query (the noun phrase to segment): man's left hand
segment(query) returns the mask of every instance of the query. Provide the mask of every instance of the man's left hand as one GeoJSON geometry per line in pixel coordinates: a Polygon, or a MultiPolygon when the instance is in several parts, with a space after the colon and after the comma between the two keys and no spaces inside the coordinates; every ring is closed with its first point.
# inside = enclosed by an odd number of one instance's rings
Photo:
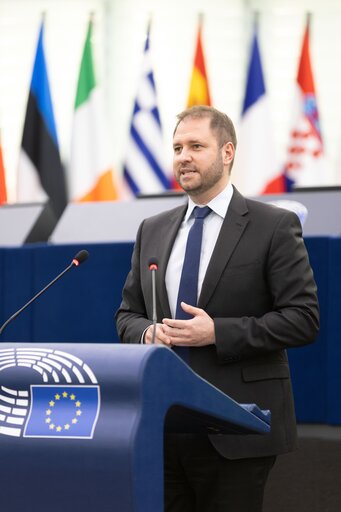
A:
{"type": "Polygon", "coordinates": [[[193,315],[193,319],[185,320],[171,319],[165,318],[162,322],[164,325],[164,333],[170,338],[171,345],[180,346],[193,346],[198,347],[213,344],[215,344],[215,335],[213,319],[202,309],[192,306],[182,302],[181,305],[182,309],[188,314],[193,315]]]}

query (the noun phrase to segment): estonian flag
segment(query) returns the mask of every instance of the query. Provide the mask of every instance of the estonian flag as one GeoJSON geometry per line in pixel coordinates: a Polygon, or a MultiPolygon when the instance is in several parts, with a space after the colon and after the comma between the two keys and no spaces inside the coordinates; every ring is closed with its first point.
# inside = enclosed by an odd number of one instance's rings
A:
{"type": "Polygon", "coordinates": [[[17,198],[19,202],[45,202],[49,199],[52,208],[58,220],[67,203],[67,197],[64,170],[60,158],[57,135],[50,92],[49,83],[43,47],[43,41],[44,27],[42,22],[39,35],[25,119],[19,162],[17,189],[17,198]]]}

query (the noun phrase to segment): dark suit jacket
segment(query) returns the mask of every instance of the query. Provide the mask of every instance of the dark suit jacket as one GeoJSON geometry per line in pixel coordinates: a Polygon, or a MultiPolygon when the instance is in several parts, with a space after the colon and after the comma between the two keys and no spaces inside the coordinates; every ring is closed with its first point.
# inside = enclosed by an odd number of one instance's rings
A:
{"type": "MultiPolygon", "coordinates": [[[[272,414],[272,428],[269,436],[251,435],[243,436],[213,435],[209,438],[217,450],[226,458],[240,458],[272,455],[291,451],[296,445],[296,430],[294,408],[286,349],[313,342],[319,327],[319,315],[316,287],[303,240],[300,222],[295,213],[245,198],[235,189],[204,279],[198,304],[215,320],[216,345],[190,349],[190,366],[198,374],[240,403],[255,403],[263,409],[270,409],[272,414]]],[[[157,312],[158,322],[171,315],[165,285],[165,273],[173,244],[186,210],[185,205],[144,220],[139,229],[132,259],[132,267],[125,284],[122,303],[116,315],[119,335],[123,342],[139,343],[142,333],[152,322],[151,274],[148,265],[149,257],[157,257],[159,264],[157,279],[157,312]]]]}

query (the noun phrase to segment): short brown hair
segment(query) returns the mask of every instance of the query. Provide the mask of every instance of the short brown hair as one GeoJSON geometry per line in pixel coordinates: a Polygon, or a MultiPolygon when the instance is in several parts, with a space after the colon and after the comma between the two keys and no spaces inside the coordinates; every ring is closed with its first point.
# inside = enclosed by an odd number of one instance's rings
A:
{"type": "Polygon", "coordinates": [[[187,117],[196,119],[205,118],[211,118],[210,126],[211,130],[216,134],[219,146],[222,146],[228,142],[232,142],[236,149],[237,143],[236,132],[232,121],[226,114],[212,107],[204,105],[199,105],[188,108],[177,115],[178,120],[173,133],[174,136],[179,124],[187,117]]]}

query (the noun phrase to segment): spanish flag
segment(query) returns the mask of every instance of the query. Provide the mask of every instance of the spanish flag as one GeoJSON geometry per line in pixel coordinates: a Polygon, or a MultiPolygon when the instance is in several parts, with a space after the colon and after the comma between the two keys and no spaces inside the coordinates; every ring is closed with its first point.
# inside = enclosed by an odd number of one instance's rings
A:
{"type": "MultiPolygon", "coordinates": [[[[207,76],[204,55],[202,41],[202,26],[203,16],[199,15],[199,25],[198,29],[194,63],[191,79],[189,94],[187,102],[187,108],[197,105],[204,105],[211,106],[211,101],[207,76]]],[[[171,187],[177,191],[182,190],[179,184],[173,179],[171,187]]]]}
{"type": "Polygon", "coordinates": [[[187,105],[189,107],[197,105],[211,105],[211,101],[208,82],[202,42],[202,15],[199,16],[199,26],[198,30],[196,48],[194,62],[187,105]]]}
{"type": "Polygon", "coordinates": [[[6,203],[7,201],[6,182],[5,177],[5,173],[3,161],[1,143],[0,146],[0,205],[6,203]]]}

